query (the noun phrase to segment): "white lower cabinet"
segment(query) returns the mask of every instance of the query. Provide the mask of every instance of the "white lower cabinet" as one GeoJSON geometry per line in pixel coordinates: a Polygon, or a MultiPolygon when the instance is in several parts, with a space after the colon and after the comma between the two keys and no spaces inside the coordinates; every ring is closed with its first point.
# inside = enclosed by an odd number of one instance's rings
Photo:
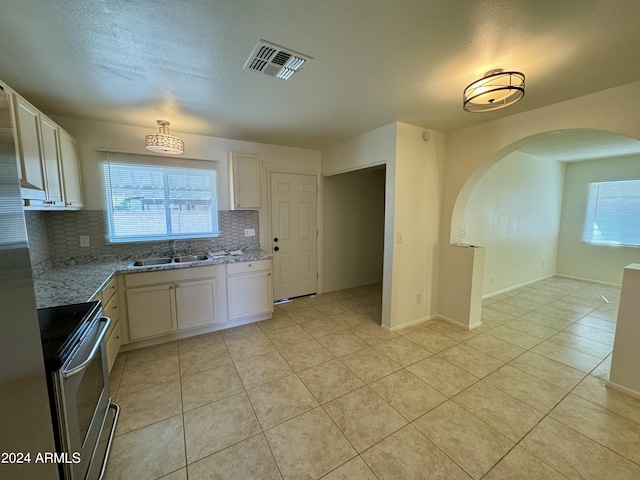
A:
{"type": "Polygon", "coordinates": [[[241,275],[227,277],[227,288],[228,312],[229,320],[235,320],[256,315],[272,312],[273,302],[271,290],[271,277],[270,273],[262,272],[258,273],[241,275]]]}
{"type": "Polygon", "coordinates": [[[126,288],[127,314],[129,329],[129,340],[134,341],[157,336],[214,324],[219,317],[217,299],[216,266],[204,266],[206,267],[180,269],[128,274],[124,278],[126,288]]]}
{"type": "Polygon", "coordinates": [[[236,320],[273,312],[273,297],[270,259],[251,262],[245,262],[227,265],[227,304],[229,320],[236,320]]]}
{"type": "Polygon", "coordinates": [[[271,260],[256,261],[135,273],[122,275],[126,294],[126,320],[120,324],[124,343],[182,338],[231,326],[269,318],[273,310],[273,295],[271,271],[271,260]]]}
{"type": "Polygon", "coordinates": [[[174,292],[174,283],[127,289],[126,293],[127,303],[127,310],[129,321],[130,339],[135,340],[173,332],[177,330],[176,321],[176,304],[174,292]]]}
{"type": "Polygon", "coordinates": [[[203,326],[215,323],[217,319],[217,308],[216,279],[206,279],[197,281],[188,281],[177,283],[175,292],[176,298],[176,305],[178,324],[179,330],[203,326]]]}
{"type": "Polygon", "coordinates": [[[119,301],[119,297],[117,293],[116,278],[112,277],[106,284],[96,299],[101,299],[103,311],[103,316],[110,318],[111,322],[109,327],[105,335],[106,341],[106,353],[109,373],[113,367],[122,342],[119,301]]]}
{"type": "Polygon", "coordinates": [[[116,321],[116,322],[110,330],[112,330],[107,334],[106,349],[108,364],[108,371],[111,372],[120,348],[122,342],[121,341],[120,322],[116,321]]]}

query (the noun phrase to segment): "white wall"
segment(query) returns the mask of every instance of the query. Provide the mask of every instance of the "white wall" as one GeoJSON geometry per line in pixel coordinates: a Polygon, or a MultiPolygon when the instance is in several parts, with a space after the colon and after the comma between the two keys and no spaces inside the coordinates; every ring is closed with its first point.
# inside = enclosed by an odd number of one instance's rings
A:
{"type": "Polygon", "coordinates": [[[333,291],[382,281],[383,274],[385,167],[374,167],[331,176],[324,177],[324,291],[333,291]]]}
{"type": "MultiPolygon", "coordinates": [[[[385,219],[383,266],[382,321],[383,325],[389,326],[391,315],[391,290],[393,266],[393,229],[394,221],[395,187],[396,135],[397,123],[392,123],[336,145],[322,151],[322,177],[379,165],[386,164],[385,193],[385,219]]],[[[319,260],[320,282],[320,291],[325,292],[324,268],[325,261],[323,256],[325,251],[323,236],[318,248],[321,253],[319,260]]],[[[324,204],[324,182],[321,184],[321,196],[324,204]]]]}
{"type": "Polygon", "coordinates": [[[640,179],[640,156],[631,156],[569,163],[566,167],[563,204],[558,251],[557,273],[570,276],[621,284],[625,265],[640,263],[640,249],[636,247],[614,246],[587,244],[582,241],[588,194],[588,184],[592,182],[620,180],[640,179]]]}
{"type": "Polygon", "coordinates": [[[388,164],[394,161],[396,152],[396,123],[392,123],[330,147],[322,151],[322,176],[337,174],[381,164],[388,164]]]}
{"type": "Polygon", "coordinates": [[[470,193],[479,179],[492,165],[526,141],[527,137],[549,131],[576,128],[589,128],[605,130],[640,139],[640,124],[637,120],[637,113],[640,109],[640,97],[637,93],[640,88],[640,81],[585,96],[449,133],[446,139],[446,152],[442,204],[442,217],[438,312],[463,324],[468,324],[469,318],[460,318],[455,305],[460,302],[460,293],[456,286],[464,281],[454,269],[456,249],[448,246],[452,241],[461,241],[462,215],[470,193]],[[460,202],[455,206],[460,195],[460,202]]]}
{"type": "Polygon", "coordinates": [[[484,286],[483,295],[499,292],[514,286],[524,284],[555,273],[559,227],[562,199],[564,164],[515,151],[508,155],[493,166],[482,176],[469,198],[463,217],[464,242],[485,247],[484,286]]]}
{"type": "Polygon", "coordinates": [[[394,242],[393,258],[392,303],[390,329],[396,329],[431,318],[437,312],[438,272],[441,190],[444,155],[444,134],[430,130],[431,138],[427,143],[423,138],[425,129],[397,122],[395,174],[395,187],[394,216],[392,241],[394,242]],[[402,242],[399,242],[398,234],[402,234],[402,242]],[[418,294],[422,298],[418,302],[418,294]]]}
{"type": "Polygon", "coordinates": [[[322,170],[323,176],[385,163],[386,167],[382,325],[390,329],[396,329],[421,321],[434,315],[437,307],[438,271],[438,235],[440,224],[441,192],[444,154],[444,134],[430,130],[431,139],[428,143],[422,139],[425,129],[397,122],[380,128],[323,151],[322,156],[322,170]],[[398,242],[398,233],[402,233],[402,243],[398,242]]]}
{"type": "MultiPolygon", "coordinates": [[[[303,169],[309,172],[320,173],[320,151],[271,145],[198,135],[170,131],[174,135],[179,136],[185,141],[185,152],[183,157],[216,161],[218,172],[218,200],[220,210],[229,209],[227,163],[227,155],[229,151],[237,151],[245,153],[256,153],[260,155],[262,170],[262,207],[259,211],[261,244],[264,248],[270,245],[267,221],[267,168],[277,169],[281,171],[296,171],[303,169]]],[[[106,153],[95,151],[101,149],[146,154],[144,139],[146,134],[153,133],[153,129],[60,116],[56,116],[52,118],[77,139],[79,144],[85,201],[85,208],[89,210],[103,210],[105,206],[104,184],[100,164],[106,159],[106,153]]]]}

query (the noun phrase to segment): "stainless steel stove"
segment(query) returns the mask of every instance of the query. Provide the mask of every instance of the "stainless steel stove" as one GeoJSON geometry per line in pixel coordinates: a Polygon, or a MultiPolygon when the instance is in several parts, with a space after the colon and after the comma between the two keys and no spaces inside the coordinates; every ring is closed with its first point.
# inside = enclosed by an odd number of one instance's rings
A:
{"type": "Polygon", "coordinates": [[[61,478],[68,480],[92,480],[102,478],[118,414],[118,406],[111,403],[104,337],[111,320],[103,316],[99,302],[88,302],[37,310],[38,314],[50,399],[57,453],[61,456],[58,461],[61,478]]]}

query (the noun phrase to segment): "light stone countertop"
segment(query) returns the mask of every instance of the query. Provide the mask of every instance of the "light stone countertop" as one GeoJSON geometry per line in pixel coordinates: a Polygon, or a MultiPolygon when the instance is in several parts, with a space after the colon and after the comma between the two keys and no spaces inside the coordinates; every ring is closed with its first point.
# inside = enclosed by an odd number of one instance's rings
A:
{"type": "Polygon", "coordinates": [[[261,250],[248,250],[242,255],[222,257],[210,260],[186,263],[182,264],[176,263],[154,266],[127,268],[132,260],[124,260],[105,263],[87,263],[56,266],[34,274],[33,279],[36,298],[37,308],[44,308],[61,305],[87,302],[97,291],[98,293],[115,274],[123,274],[185,268],[195,268],[203,266],[269,259],[273,256],[261,250]]]}

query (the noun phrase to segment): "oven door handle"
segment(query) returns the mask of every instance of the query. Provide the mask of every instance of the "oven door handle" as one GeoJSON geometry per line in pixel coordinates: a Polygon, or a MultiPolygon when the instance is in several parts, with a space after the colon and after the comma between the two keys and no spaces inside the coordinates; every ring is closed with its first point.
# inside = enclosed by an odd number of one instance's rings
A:
{"type": "Polygon", "coordinates": [[[87,368],[95,356],[101,345],[101,343],[106,333],[111,322],[110,317],[101,317],[99,321],[100,323],[104,323],[98,335],[94,345],[86,360],[76,367],[72,369],[68,370],[62,370],[62,374],[65,379],[73,376],[79,373],[87,368]]]}

